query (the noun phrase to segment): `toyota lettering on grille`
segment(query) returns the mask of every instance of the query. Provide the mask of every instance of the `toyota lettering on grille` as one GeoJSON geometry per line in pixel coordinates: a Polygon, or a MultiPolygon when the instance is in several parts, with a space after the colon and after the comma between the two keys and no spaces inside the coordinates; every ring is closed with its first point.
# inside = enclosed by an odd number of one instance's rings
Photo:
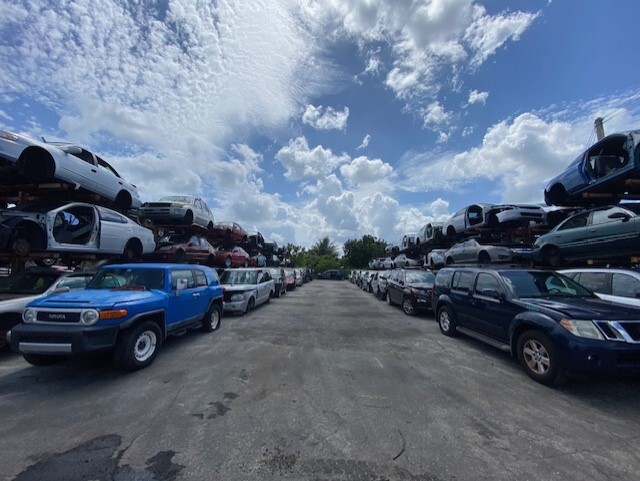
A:
{"type": "Polygon", "coordinates": [[[59,313],[53,314],[55,313],[52,313],[48,314],[48,319],[51,320],[66,320],[66,314],[62,313],[57,314],[59,313]]]}

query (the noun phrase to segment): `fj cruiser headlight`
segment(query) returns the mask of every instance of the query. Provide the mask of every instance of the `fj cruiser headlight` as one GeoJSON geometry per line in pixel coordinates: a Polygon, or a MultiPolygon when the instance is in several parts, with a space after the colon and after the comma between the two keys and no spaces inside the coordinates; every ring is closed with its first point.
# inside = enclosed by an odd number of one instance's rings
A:
{"type": "Polygon", "coordinates": [[[231,301],[235,302],[244,300],[245,296],[244,293],[241,293],[237,294],[233,294],[230,298],[231,301]]]}
{"type": "Polygon", "coordinates": [[[86,310],[82,312],[81,317],[81,321],[86,325],[90,325],[96,323],[99,319],[99,315],[98,311],[94,309],[89,309],[91,310],[86,310]]]}
{"type": "Polygon", "coordinates": [[[579,337],[594,339],[604,340],[604,337],[592,320],[587,320],[564,319],[560,321],[560,325],[573,334],[579,337]]]}
{"type": "Polygon", "coordinates": [[[36,318],[35,311],[35,310],[31,308],[27,308],[23,313],[23,318],[24,322],[34,322],[36,318]]]}

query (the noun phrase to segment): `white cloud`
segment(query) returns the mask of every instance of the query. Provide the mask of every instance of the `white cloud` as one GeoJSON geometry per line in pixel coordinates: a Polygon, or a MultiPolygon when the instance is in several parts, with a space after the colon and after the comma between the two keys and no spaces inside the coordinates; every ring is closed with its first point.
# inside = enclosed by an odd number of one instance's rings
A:
{"type": "Polygon", "coordinates": [[[321,105],[317,107],[310,104],[307,106],[302,118],[303,123],[307,124],[319,130],[345,130],[349,114],[349,110],[346,106],[342,111],[338,111],[330,107],[326,107],[326,109],[321,105]]]}
{"type": "Polygon", "coordinates": [[[467,126],[463,129],[462,133],[462,137],[467,137],[473,134],[474,130],[474,126],[467,126]]]}
{"type": "Polygon", "coordinates": [[[372,137],[368,134],[366,134],[361,143],[356,149],[357,150],[363,149],[367,147],[369,145],[371,138],[372,137]]]}
{"type": "Polygon", "coordinates": [[[504,13],[494,16],[488,15],[484,7],[480,6],[475,6],[474,17],[474,21],[467,29],[464,35],[464,39],[469,45],[474,54],[470,62],[471,67],[477,67],[486,61],[487,58],[495,53],[497,49],[510,39],[517,41],[522,34],[532,23],[537,18],[539,14],[522,12],[504,13]]]}
{"type": "Polygon", "coordinates": [[[438,127],[448,125],[451,121],[453,117],[452,112],[447,112],[442,104],[436,101],[429,104],[426,108],[423,114],[423,124],[425,127],[432,126],[438,127]]]}
{"type": "Polygon", "coordinates": [[[384,162],[380,159],[372,159],[363,156],[355,158],[351,163],[340,166],[340,173],[352,184],[364,184],[379,181],[386,177],[393,172],[393,167],[389,164],[384,162]]]}
{"type": "Polygon", "coordinates": [[[472,90],[469,95],[468,102],[466,102],[470,105],[473,104],[480,103],[484,106],[489,95],[489,92],[483,91],[485,92],[480,92],[476,90],[472,90]]]}
{"type": "Polygon", "coordinates": [[[288,146],[282,147],[276,155],[276,159],[286,168],[285,177],[291,180],[297,180],[305,177],[318,178],[327,175],[340,165],[351,160],[347,154],[338,155],[334,155],[330,149],[326,149],[319,145],[311,150],[305,137],[300,137],[290,140],[288,146]]]}

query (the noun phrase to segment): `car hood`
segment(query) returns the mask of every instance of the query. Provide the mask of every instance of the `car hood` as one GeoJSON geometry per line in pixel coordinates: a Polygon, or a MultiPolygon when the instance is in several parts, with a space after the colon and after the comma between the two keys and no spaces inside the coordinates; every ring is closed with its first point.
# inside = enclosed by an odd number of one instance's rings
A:
{"type": "Polygon", "coordinates": [[[520,299],[520,302],[529,310],[543,311],[547,310],[556,312],[571,318],[577,319],[610,320],[640,320],[640,309],[629,306],[625,306],[598,298],[580,298],[558,297],[550,298],[534,298],[520,299]]]}
{"type": "Polygon", "coordinates": [[[44,293],[40,294],[33,295],[17,294],[0,294],[0,313],[5,312],[13,312],[17,310],[23,310],[26,304],[31,301],[40,297],[44,296],[44,293]]]}
{"type": "Polygon", "coordinates": [[[151,290],[137,291],[127,290],[103,289],[86,289],[81,291],[56,294],[31,302],[28,307],[38,307],[65,308],[76,307],[104,309],[111,308],[117,304],[143,302],[166,295],[163,291],[151,290]]]}

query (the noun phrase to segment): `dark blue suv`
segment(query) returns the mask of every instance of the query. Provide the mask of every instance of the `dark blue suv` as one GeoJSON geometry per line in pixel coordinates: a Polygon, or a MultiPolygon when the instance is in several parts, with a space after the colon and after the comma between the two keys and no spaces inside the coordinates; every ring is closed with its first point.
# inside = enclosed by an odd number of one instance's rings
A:
{"type": "Polygon", "coordinates": [[[460,267],[441,269],[436,277],[433,307],[442,333],[450,337],[462,333],[480,340],[517,356],[527,374],[536,381],[545,384],[553,384],[562,381],[566,374],[584,374],[589,373],[635,375],[640,374],[640,309],[621,305],[600,299],[587,289],[565,276],[546,270],[471,268],[460,267]]]}

